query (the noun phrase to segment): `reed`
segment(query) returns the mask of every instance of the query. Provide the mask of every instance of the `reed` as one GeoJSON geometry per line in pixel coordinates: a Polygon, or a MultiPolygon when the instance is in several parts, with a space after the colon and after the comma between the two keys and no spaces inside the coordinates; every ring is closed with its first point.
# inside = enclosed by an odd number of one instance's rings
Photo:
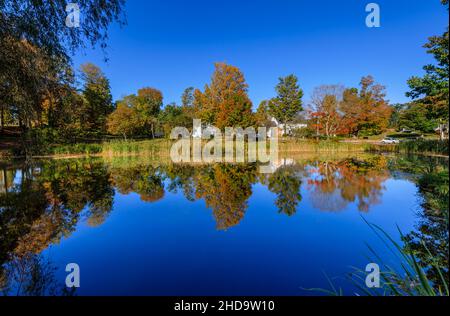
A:
{"type": "Polygon", "coordinates": [[[405,141],[398,144],[381,145],[377,144],[368,144],[366,147],[366,151],[371,152],[381,152],[398,153],[417,154],[421,154],[434,155],[432,154],[447,155],[448,157],[449,151],[449,144],[448,140],[439,140],[422,139],[418,140],[410,141],[405,141]]]}
{"type": "MultiPolygon", "coordinates": [[[[372,257],[369,260],[380,263],[380,288],[368,288],[365,284],[365,278],[367,274],[365,271],[354,267],[352,272],[347,275],[347,280],[356,288],[362,292],[357,295],[378,296],[449,296],[449,283],[446,277],[448,267],[439,266],[433,256],[424,243],[421,244],[426,250],[430,265],[426,267],[421,266],[413,251],[407,247],[403,247],[399,244],[387,233],[381,227],[369,222],[363,218],[376,235],[381,239],[387,250],[394,254],[399,262],[399,268],[395,268],[385,263],[379,254],[369,245],[367,245],[372,257]],[[426,272],[433,268],[439,277],[441,285],[437,286],[429,280],[426,272]]],[[[328,295],[336,296],[340,296],[344,295],[344,291],[334,285],[330,278],[326,277],[330,285],[330,289],[324,289],[318,288],[310,290],[324,293],[328,295]]],[[[404,240],[404,236],[398,228],[402,240],[404,240]]]]}

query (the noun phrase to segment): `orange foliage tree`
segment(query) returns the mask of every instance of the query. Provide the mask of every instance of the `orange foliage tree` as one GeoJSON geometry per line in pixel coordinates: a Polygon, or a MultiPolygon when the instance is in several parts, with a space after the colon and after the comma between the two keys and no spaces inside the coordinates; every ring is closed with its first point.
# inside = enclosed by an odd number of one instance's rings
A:
{"type": "Polygon", "coordinates": [[[348,133],[357,136],[378,134],[385,130],[388,124],[392,109],[385,98],[385,87],[375,82],[372,76],[369,75],[361,79],[360,85],[361,87],[359,91],[355,88],[348,89],[344,91],[341,109],[343,115],[344,125],[348,129],[348,133]]]}
{"type": "Polygon", "coordinates": [[[235,126],[247,127],[253,125],[252,103],[248,96],[248,87],[243,74],[237,67],[221,63],[216,63],[214,72],[210,84],[205,86],[204,93],[197,89],[194,91],[194,107],[196,108],[198,117],[207,123],[212,124],[221,129],[223,129],[228,126],[232,127],[235,126]]]}

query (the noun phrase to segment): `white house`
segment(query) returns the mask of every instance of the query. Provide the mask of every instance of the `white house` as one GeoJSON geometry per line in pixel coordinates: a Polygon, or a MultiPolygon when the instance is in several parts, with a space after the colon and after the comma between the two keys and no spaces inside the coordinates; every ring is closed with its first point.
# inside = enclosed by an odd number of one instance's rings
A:
{"type": "MultiPolygon", "coordinates": [[[[299,123],[295,123],[293,124],[286,124],[286,133],[287,135],[291,135],[294,130],[297,129],[306,128],[307,126],[307,124],[299,123]]],[[[284,134],[284,124],[280,123],[274,118],[272,116],[271,121],[273,125],[273,126],[278,128],[278,134],[279,136],[283,136],[284,134]]],[[[268,130],[267,135],[267,137],[271,138],[272,136],[272,131],[270,130],[268,130]]]]}

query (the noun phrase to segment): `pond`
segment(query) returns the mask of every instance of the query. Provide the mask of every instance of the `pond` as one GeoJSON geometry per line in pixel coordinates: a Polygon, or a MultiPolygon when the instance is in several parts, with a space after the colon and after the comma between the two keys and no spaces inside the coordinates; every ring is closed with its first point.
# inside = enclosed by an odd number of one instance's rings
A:
{"type": "MultiPolygon", "coordinates": [[[[427,232],[420,227],[430,221],[424,209],[435,196],[422,188],[424,177],[446,174],[448,187],[448,159],[429,157],[356,154],[343,156],[283,158],[275,164],[273,173],[261,174],[255,164],[173,164],[144,157],[130,157],[40,160],[26,163],[18,161],[0,163],[0,289],[7,295],[307,295],[322,295],[315,288],[330,289],[329,280],[347,295],[353,295],[359,291],[345,277],[355,267],[363,270],[372,261],[370,249],[374,249],[386,265],[397,266],[399,262],[368,224],[375,223],[395,240],[402,243],[398,227],[412,244],[419,234],[426,234],[431,243],[444,242],[448,252],[448,232],[443,234],[439,223],[433,223],[435,230],[427,232]],[[65,285],[66,266],[75,262],[80,268],[80,287],[70,291],[65,285]]],[[[449,255],[439,254],[447,264],[449,255]]]]}

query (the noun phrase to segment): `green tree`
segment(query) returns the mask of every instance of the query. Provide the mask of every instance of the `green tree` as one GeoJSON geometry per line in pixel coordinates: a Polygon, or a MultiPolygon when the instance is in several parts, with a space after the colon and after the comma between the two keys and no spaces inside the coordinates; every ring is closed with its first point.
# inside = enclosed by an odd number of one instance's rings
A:
{"type": "Polygon", "coordinates": [[[176,103],[172,103],[165,106],[163,110],[160,112],[159,119],[160,124],[162,124],[163,130],[166,137],[169,137],[172,129],[175,127],[186,127],[192,124],[191,118],[188,117],[184,111],[184,108],[175,104],[176,103]]]}
{"type": "Polygon", "coordinates": [[[82,79],[84,83],[82,94],[85,100],[84,127],[87,131],[104,133],[106,130],[106,118],[114,109],[112,102],[112,97],[110,89],[109,81],[99,67],[91,63],[81,65],[82,79]]]}
{"type": "Polygon", "coordinates": [[[193,91],[194,93],[194,88],[192,87],[187,87],[183,92],[182,97],[181,95],[182,106],[185,107],[193,107],[194,97],[193,91]]]}
{"type": "Polygon", "coordinates": [[[187,128],[192,129],[193,125],[193,119],[197,119],[197,110],[194,104],[195,96],[194,98],[194,93],[195,89],[193,87],[189,87],[184,90],[184,91],[181,97],[181,106],[183,113],[184,118],[187,120],[183,126],[187,128]]]}
{"type": "MultiPolygon", "coordinates": [[[[157,118],[163,104],[163,97],[162,92],[158,90],[150,87],[146,87],[138,90],[137,96],[134,99],[134,108],[138,114],[143,123],[145,128],[150,130],[152,136],[154,139],[154,129],[157,122],[157,118]]],[[[147,130],[143,132],[147,134],[147,130]]]]}
{"type": "Polygon", "coordinates": [[[291,123],[299,112],[303,110],[302,105],[303,90],[299,86],[297,77],[292,74],[285,77],[280,77],[279,82],[276,87],[277,96],[270,101],[269,106],[269,112],[278,122],[283,124],[284,128],[284,134],[285,136],[287,131],[286,126],[289,123],[291,123]]]}
{"type": "Polygon", "coordinates": [[[266,127],[270,127],[274,124],[273,123],[269,114],[269,101],[267,100],[263,100],[259,105],[255,114],[255,122],[257,126],[266,127]]]}
{"type": "Polygon", "coordinates": [[[392,111],[391,116],[390,116],[388,125],[390,128],[394,128],[398,129],[401,128],[400,123],[400,118],[403,112],[404,112],[408,105],[406,104],[402,104],[398,103],[391,106],[392,107],[392,111]]]}
{"type": "MultiPolygon", "coordinates": [[[[411,77],[407,82],[411,90],[406,93],[406,96],[410,97],[422,106],[426,108],[429,113],[427,116],[436,120],[442,123],[448,122],[449,116],[449,33],[448,29],[440,36],[432,36],[424,46],[427,50],[427,53],[432,54],[436,62],[435,64],[429,64],[423,67],[425,75],[421,77],[415,76],[411,77]]],[[[448,1],[445,0],[441,3],[446,6],[448,11],[448,1]]]]}
{"type": "Polygon", "coordinates": [[[402,111],[399,116],[398,123],[399,127],[404,128],[409,128],[415,130],[421,131],[425,133],[430,133],[434,132],[434,127],[435,129],[437,123],[435,119],[430,118],[427,109],[420,104],[413,102],[409,104],[408,103],[407,108],[402,111]]]}

